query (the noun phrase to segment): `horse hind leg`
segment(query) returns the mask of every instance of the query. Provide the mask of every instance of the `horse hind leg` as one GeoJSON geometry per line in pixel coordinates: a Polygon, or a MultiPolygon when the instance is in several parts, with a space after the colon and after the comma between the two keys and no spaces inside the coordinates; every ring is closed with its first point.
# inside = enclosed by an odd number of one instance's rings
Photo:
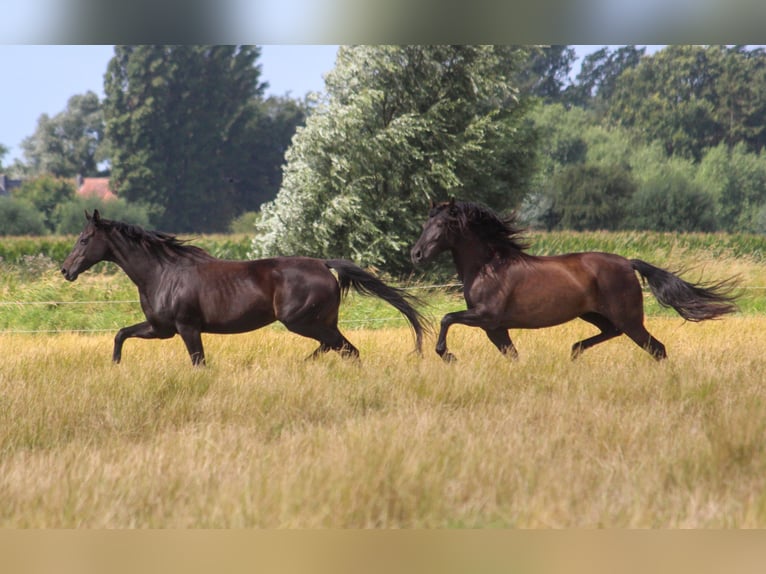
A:
{"type": "Polygon", "coordinates": [[[650,334],[643,325],[642,325],[629,329],[625,329],[625,334],[629,336],[636,344],[646,351],[657,361],[667,358],[666,348],[663,343],[662,343],[650,334]]]}
{"type": "Polygon", "coordinates": [[[312,360],[332,350],[338,352],[342,357],[355,359],[359,358],[359,350],[345,338],[336,325],[324,325],[300,323],[285,323],[286,328],[292,332],[319,341],[320,345],[316,350],[307,357],[307,360],[312,360]]]}
{"type": "Polygon", "coordinates": [[[621,335],[622,331],[619,329],[606,317],[597,313],[588,313],[580,317],[580,318],[594,325],[601,330],[601,333],[577,342],[571,346],[571,359],[575,360],[586,350],[596,345],[621,335]]]}

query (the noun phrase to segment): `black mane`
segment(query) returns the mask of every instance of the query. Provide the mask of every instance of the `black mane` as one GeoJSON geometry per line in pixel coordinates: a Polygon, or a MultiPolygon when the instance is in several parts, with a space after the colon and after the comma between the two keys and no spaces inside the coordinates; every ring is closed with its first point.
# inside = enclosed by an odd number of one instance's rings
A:
{"type": "Polygon", "coordinates": [[[116,232],[125,239],[136,245],[151,255],[163,261],[175,262],[179,259],[187,259],[195,261],[215,259],[212,255],[200,248],[189,244],[184,240],[180,240],[174,235],[159,231],[148,231],[137,225],[116,221],[109,220],[101,218],[98,223],[99,227],[110,232],[116,232]]]}
{"type": "Polygon", "coordinates": [[[524,251],[530,247],[524,236],[526,229],[518,225],[517,216],[515,212],[504,216],[500,216],[485,206],[471,202],[456,202],[444,204],[449,210],[450,219],[454,219],[461,234],[469,230],[497,252],[507,256],[524,251]]]}

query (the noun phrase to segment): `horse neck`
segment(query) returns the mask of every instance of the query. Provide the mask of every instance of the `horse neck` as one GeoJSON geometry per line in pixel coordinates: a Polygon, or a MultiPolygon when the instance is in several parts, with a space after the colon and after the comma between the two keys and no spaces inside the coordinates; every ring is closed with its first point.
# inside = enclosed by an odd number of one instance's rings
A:
{"type": "Polygon", "coordinates": [[[456,242],[451,249],[454,262],[460,279],[464,282],[469,282],[480,272],[483,267],[493,259],[494,255],[493,250],[472,233],[464,236],[456,242]]]}
{"type": "Polygon", "coordinates": [[[141,290],[147,288],[161,272],[161,267],[154,254],[149,253],[145,248],[117,234],[117,237],[110,237],[110,255],[107,259],[117,264],[141,290]]]}

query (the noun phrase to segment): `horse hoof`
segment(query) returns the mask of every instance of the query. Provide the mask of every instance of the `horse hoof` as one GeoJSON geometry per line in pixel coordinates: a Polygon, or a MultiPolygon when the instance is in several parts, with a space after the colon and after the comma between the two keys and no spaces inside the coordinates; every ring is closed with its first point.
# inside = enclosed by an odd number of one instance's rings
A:
{"type": "Polygon", "coordinates": [[[446,353],[442,355],[442,358],[445,363],[449,364],[453,363],[457,361],[457,359],[452,353],[446,352],[446,353]]]}

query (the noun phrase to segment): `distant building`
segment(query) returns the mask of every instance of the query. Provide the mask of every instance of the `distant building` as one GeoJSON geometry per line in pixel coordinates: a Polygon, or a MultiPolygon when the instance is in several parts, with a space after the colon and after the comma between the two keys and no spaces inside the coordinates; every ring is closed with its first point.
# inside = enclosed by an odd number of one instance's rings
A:
{"type": "Polygon", "coordinates": [[[97,197],[105,201],[117,199],[117,196],[110,187],[108,177],[83,177],[78,175],[76,179],[76,192],[79,197],[97,197]]]}
{"type": "Polygon", "coordinates": [[[9,178],[4,174],[0,174],[0,196],[5,196],[10,195],[11,191],[21,186],[23,182],[19,179],[13,179],[9,178]]]}

